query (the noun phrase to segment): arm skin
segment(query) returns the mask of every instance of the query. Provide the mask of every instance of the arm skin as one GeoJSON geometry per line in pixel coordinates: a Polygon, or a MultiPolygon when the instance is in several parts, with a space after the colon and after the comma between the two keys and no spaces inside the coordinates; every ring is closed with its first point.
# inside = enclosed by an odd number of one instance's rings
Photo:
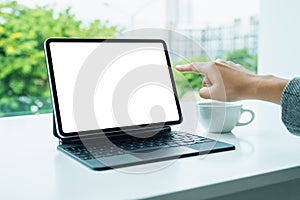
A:
{"type": "Polygon", "coordinates": [[[181,72],[195,72],[204,75],[205,77],[203,81],[203,87],[200,91],[200,96],[207,99],[211,99],[223,101],[234,101],[246,99],[255,99],[267,101],[278,104],[280,104],[281,100],[282,93],[289,80],[278,78],[274,76],[268,75],[266,76],[256,75],[250,72],[240,65],[229,61],[219,59],[213,62],[198,62],[185,65],[176,66],[176,69],[181,72]]]}

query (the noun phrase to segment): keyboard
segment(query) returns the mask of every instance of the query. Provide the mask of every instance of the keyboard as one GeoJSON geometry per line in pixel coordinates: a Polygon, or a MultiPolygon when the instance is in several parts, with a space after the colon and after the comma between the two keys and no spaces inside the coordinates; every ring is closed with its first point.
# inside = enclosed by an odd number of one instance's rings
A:
{"type": "Polygon", "coordinates": [[[105,143],[97,143],[85,145],[82,144],[78,146],[73,146],[65,145],[67,146],[62,145],[62,148],[69,153],[78,158],[84,160],[88,160],[92,159],[132,153],[137,153],[158,150],[158,149],[176,147],[183,146],[187,146],[195,144],[210,142],[215,141],[210,139],[203,137],[187,133],[172,131],[172,133],[164,134],[160,134],[156,136],[149,138],[136,138],[132,137],[129,139],[122,139],[116,140],[109,144],[105,143]]]}

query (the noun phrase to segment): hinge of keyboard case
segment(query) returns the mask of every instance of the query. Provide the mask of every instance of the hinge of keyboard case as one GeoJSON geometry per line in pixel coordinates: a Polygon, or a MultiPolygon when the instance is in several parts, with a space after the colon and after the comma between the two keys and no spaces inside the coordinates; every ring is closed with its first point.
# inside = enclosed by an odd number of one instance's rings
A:
{"type": "MultiPolygon", "coordinates": [[[[105,133],[105,135],[97,136],[98,135],[85,136],[73,138],[60,138],[59,140],[59,144],[75,144],[82,143],[82,140],[85,139],[89,139],[89,140],[94,138],[97,139],[102,138],[106,136],[107,137],[112,137],[117,136],[119,137],[127,134],[124,132],[120,132],[118,133],[115,132],[111,133],[105,133]]],[[[164,127],[158,130],[157,129],[153,129],[149,131],[149,130],[140,129],[140,130],[131,131],[130,135],[137,135],[142,134],[145,132],[152,132],[150,133],[156,132],[156,134],[154,135],[161,133],[166,133],[171,131],[171,127],[169,126],[164,126],[164,127]]]]}

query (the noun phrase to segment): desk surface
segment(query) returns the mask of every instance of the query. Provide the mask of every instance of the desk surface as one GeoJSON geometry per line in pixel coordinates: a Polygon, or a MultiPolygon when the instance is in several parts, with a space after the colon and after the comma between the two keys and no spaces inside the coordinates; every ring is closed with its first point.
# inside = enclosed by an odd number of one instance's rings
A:
{"type": "MultiPolygon", "coordinates": [[[[167,161],[156,163],[99,172],[91,170],[56,150],[58,141],[52,134],[52,114],[41,115],[13,117],[0,119],[0,150],[2,156],[0,170],[0,199],[130,199],[154,197],[175,197],[182,198],[186,196],[190,198],[204,199],[210,197],[216,197],[281,182],[300,178],[300,137],[293,136],[284,127],[280,119],[281,115],[280,106],[257,101],[244,101],[244,107],[253,109],[256,113],[256,117],[253,123],[247,126],[234,129],[232,133],[219,135],[206,133],[205,136],[234,144],[238,150],[180,159],[171,162],[167,161]]],[[[205,132],[200,129],[198,135],[205,132]]]]}

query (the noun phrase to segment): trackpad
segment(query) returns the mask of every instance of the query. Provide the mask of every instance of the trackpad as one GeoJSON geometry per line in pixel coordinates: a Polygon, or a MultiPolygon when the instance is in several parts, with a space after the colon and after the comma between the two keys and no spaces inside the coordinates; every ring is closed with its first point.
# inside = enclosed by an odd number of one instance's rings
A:
{"type": "Polygon", "coordinates": [[[97,160],[99,161],[106,166],[116,166],[126,164],[133,163],[135,163],[142,160],[138,158],[129,154],[125,154],[127,155],[120,155],[109,157],[98,158],[97,160]]]}
{"type": "Polygon", "coordinates": [[[195,154],[195,155],[199,154],[199,151],[185,147],[174,147],[170,148],[166,148],[160,149],[153,151],[146,151],[137,153],[133,153],[131,154],[143,160],[147,160],[160,159],[173,157],[176,158],[182,157],[180,156],[190,154],[195,154]]]}

